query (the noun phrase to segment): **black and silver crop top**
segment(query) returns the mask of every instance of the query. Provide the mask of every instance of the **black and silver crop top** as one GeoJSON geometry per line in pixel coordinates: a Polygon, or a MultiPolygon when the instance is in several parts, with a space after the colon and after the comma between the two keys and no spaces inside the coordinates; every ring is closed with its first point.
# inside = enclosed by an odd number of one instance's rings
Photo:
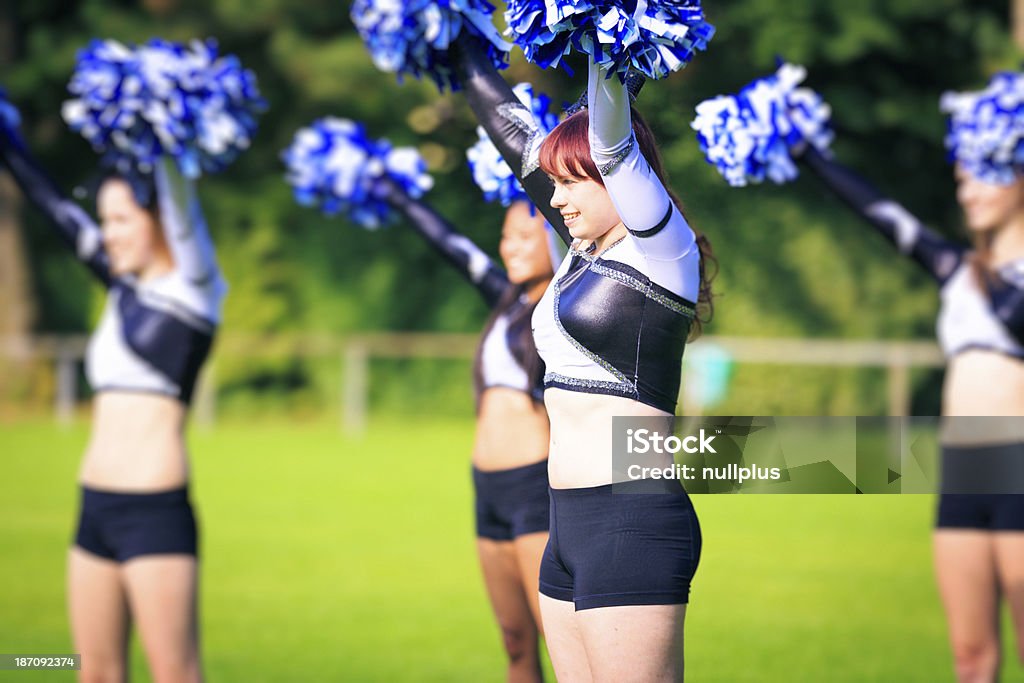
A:
{"type": "Polygon", "coordinates": [[[683,351],[693,317],[700,284],[700,255],[695,235],[640,152],[632,134],[627,91],[616,78],[606,79],[595,64],[589,65],[588,94],[592,153],[621,219],[629,231],[627,237],[598,255],[573,250],[571,236],[559,211],[550,205],[554,184],[539,168],[538,157],[542,134],[505,81],[481,55],[475,42],[461,38],[453,50],[453,60],[470,106],[531,199],[570,248],[533,315],[535,343],[546,367],[545,387],[581,392],[624,396],[673,414],[678,399],[683,351]]]}
{"type": "Polygon", "coordinates": [[[985,349],[1024,359],[1024,259],[997,268],[987,287],[981,285],[967,256],[970,247],[946,239],[926,227],[903,207],[883,196],[873,187],[850,170],[824,157],[814,149],[807,149],[801,157],[826,185],[875,228],[902,253],[909,256],[929,273],[940,286],[941,306],[937,324],[938,340],[947,358],[969,349],[985,349]]]}
{"type": "Polygon", "coordinates": [[[699,291],[700,252],[693,232],[641,152],[632,134],[629,99],[624,86],[615,78],[608,79],[596,64],[591,63],[588,87],[591,153],[620,218],[627,228],[627,235],[596,256],[572,248],[534,313],[534,332],[538,349],[546,365],[545,386],[587,393],[609,394],[628,398],[674,414],[679,394],[682,358],[699,291]]]}
{"type": "MultiPolygon", "coordinates": [[[[513,288],[504,271],[484,252],[468,238],[460,233],[424,202],[412,198],[394,183],[384,179],[381,188],[385,200],[405,217],[418,234],[475,287],[488,306],[494,310],[513,288]]],[[[482,339],[478,350],[481,385],[479,391],[497,387],[506,387],[527,393],[536,400],[541,400],[543,393],[542,376],[532,382],[527,371],[516,358],[525,356],[526,352],[511,329],[511,323],[529,302],[521,297],[506,305],[482,339]]]]}
{"type": "Polygon", "coordinates": [[[171,396],[186,404],[190,401],[200,369],[208,355],[221,314],[221,305],[226,289],[192,183],[181,176],[171,161],[161,161],[155,170],[161,224],[174,261],[173,272],[140,283],[132,276],[115,276],[111,271],[100,228],[76,203],[66,199],[20,144],[0,133],[0,158],[33,204],[49,218],[73,252],[109,290],[103,315],[89,343],[86,360],[86,375],[95,391],[149,392],[171,396]]]}

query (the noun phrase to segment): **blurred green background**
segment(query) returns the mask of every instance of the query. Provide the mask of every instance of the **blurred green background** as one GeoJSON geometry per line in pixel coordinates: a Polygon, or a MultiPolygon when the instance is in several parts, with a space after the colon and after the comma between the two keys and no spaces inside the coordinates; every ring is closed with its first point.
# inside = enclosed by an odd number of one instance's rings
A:
{"type": "MultiPolygon", "coordinates": [[[[341,335],[364,330],[477,332],[487,315],[479,296],[401,224],[371,233],[294,203],[278,157],[297,129],[326,114],[365,121],[371,134],[421,148],[437,181],[428,201],[493,255],[503,211],[478,199],[463,152],[475,139],[473,117],[459,94],[439,96],[434,85],[409,79],[403,84],[375,69],[347,17],[347,3],[335,1],[147,0],[140,2],[39,0],[0,7],[0,80],[23,112],[28,141],[62,188],[73,188],[96,173],[95,154],[58,117],[77,51],[93,36],[139,42],[155,36],[182,41],[211,35],[255,72],[269,105],[252,149],[223,175],[203,178],[199,187],[230,289],[224,317],[223,336],[242,333],[259,355],[216,354],[219,410],[239,414],[314,414],[337,399],[338,363],[296,356],[303,334],[341,335]]],[[[689,125],[696,103],[772,71],[778,56],[809,67],[809,81],[834,107],[837,157],[862,172],[934,227],[952,236],[960,233],[951,169],[944,159],[938,96],[946,89],[980,88],[994,70],[1016,66],[1008,0],[802,0],[733,0],[706,5],[717,36],[689,68],[645,89],[641,105],[659,136],[667,167],[693,224],[710,236],[720,262],[716,316],[706,333],[763,337],[932,338],[938,300],[933,285],[809,177],[790,185],[730,189],[703,159],[689,125]]],[[[0,301],[17,302],[19,311],[0,316],[0,333],[87,331],[100,313],[103,292],[72,259],[37,214],[24,206],[21,257],[3,249],[9,270],[21,259],[28,284],[0,293],[0,301]]],[[[884,379],[872,371],[740,367],[722,414],[885,414],[884,379]]],[[[466,362],[386,361],[372,368],[372,406],[384,412],[463,415],[472,408],[466,362]]],[[[53,391],[52,369],[11,370],[0,386],[7,407],[47,406],[53,391]]],[[[507,78],[532,82],[559,102],[574,100],[584,83],[560,71],[539,71],[515,51],[507,78]]],[[[940,379],[936,371],[913,376],[913,413],[936,414],[940,379]]]]}
{"type": "MultiPolygon", "coordinates": [[[[339,363],[337,353],[299,354],[309,336],[341,337],[367,331],[476,333],[488,314],[477,295],[402,224],[371,233],[294,204],[278,156],[298,128],[325,114],[362,120],[373,135],[420,147],[437,182],[427,201],[493,255],[503,209],[483,204],[470,178],[463,152],[475,139],[473,118],[460,95],[439,95],[433,85],[381,74],[373,67],[347,15],[347,3],[331,0],[38,0],[0,4],[0,82],[21,110],[28,143],[61,186],[70,190],[96,174],[96,156],[58,117],[77,51],[93,36],[136,42],[155,36],[182,41],[211,35],[255,73],[269,105],[253,148],[223,175],[202,179],[199,190],[230,288],[222,330],[237,339],[216,349],[218,425],[192,434],[197,501],[203,525],[203,629],[208,678],[213,681],[491,681],[503,675],[500,643],[475,562],[468,467],[473,411],[468,358],[373,360],[368,383],[370,422],[362,437],[338,433],[339,363]]],[[[719,260],[717,311],[707,334],[757,338],[932,339],[938,299],[934,286],[809,177],[790,185],[730,189],[704,161],[689,126],[695,104],[774,70],[777,56],[809,67],[809,83],[833,105],[837,155],[947,236],[961,234],[937,97],[945,90],[980,88],[994,70],[1018,66],[1010,33],[1011,3],[991,0],[732,0],[705,6],[718,35],[688,69],[645,88],[641,100],[691,222],[711,238],[719,260]]],[[[688,678],[695,681],[952,681],[952,666],[931,570],[929,536],[933,500],[927,496],[700,496],[696,502],[707,539],[687,621],[688,678]]],[[[68,429],[57,429],[49,417],[57,378],[49,360],[0,364],[0,651],[61,651],[69,647],[62,592],[64,557],[75,509],[74,469],[87,437],[84,415],[68,429]]],[[[30,207],[18,204],[17,248],[0,249],[0,271],[25,273],[25,278],[0,278],[0,335],[87,333],[99,315],[104,295],[30,207]]],[[[718,414],[885,414],[887,381],[881,370],[740,365],[718,414]]],[[[574,100],[584,82],[561,72],[540,72],[515,51],[507,79],[530,81],[558,102],[574,100]]],[[[941,371],[917,370],[911,376],[913,414],[937,414],[941,371]]],[[[1008,679],[1024,680],[1007,629],[1008,679]]],[[[68,680],[41,673],[16,680],[68,680]]]]}

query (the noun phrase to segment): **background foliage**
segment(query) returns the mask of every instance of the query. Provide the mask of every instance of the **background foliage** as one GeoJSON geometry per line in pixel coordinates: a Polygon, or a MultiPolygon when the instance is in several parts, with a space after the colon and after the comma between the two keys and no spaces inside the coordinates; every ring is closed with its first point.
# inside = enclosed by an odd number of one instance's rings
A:
{"type": "MultiPolygon", "coordinates": [[[[421,148],[437,181],[428,201],[493,254],[502,210],[482,203],[465,164],[463,151],[474,141],[474,120],[460,95],[439,96],[431,83],[398,82],[374,69],[347,15],[347,4],[331,0],[146,0],[140,3],[99,0],[37,0],[0,10],[12,41],[6,63],[0,62],[0,81],[21,108],[30,145],[63,188],[74,188],[96,172],[95,155],[58,117],[76,51],[94,36],[137,42],[156,35],[177,41],[212,35],[253,70],[270,105],[253,148],[223,175],[202,180],[202,198],[230,287],[223,330],[254,333],[268,341],[260,359],[219,357],[220,398],[246,405],[312,405],[328,396],[337,371],[317,362],[296,359],[284,333],[344,333],[361,330],[478,331],[488,313],[474,292],[403,225],[370,233],[295,205],[283,180],[279,154],[298,127],[328,113],[365,121],[372,134],[421,148]]],[[[981,87],[993,70],[1015,66],[1015,54],[1008,36],[1009,4],[1004,0],[803,0],[735,0],[705,5],[718,31],[708,50],[684,71],[646,88],[640,101],[659,137],[673,184],[683,197],[691,222],[711,237],[720,261],[717,312],[707,333],[767,337],[931,338],[938,301],[934,286],[808,177],[786,188],[767,186],[732,191],[702,160],[689,124],[696,103],[771,71],[778,56],[809,67],[809,83],[833,105],[838,158],[861,171],[927,222],[952,236],[960,232],[951,171],[941,146],[944,124],[936,103],[942,90],[981,87]]],[[[884,410],[880,376],[836,370],[786,371],[742,367],[726,411],[872,413],[884,410]]],[[[99,314],[103,293],[71,259],[37,215],[23,208],[38,332],[87,331],[99,314]]],[[[453,410],[471,410],[465,364],[388,363],[375,377],[400,377],[454,398],[453,410]]],[[[584,79],[535,69],[516,52],[507,75],[510,81],[528,80],[560,101],[575,100],[584,79]]],[[[919,376],[914,412],[935,412],[937,377],[919,376]]],[[[392,396],[409,395],[409,386],[396,381],[392,396]]],[[[388,406],[387,388],[375,395],[388,406]]]]}

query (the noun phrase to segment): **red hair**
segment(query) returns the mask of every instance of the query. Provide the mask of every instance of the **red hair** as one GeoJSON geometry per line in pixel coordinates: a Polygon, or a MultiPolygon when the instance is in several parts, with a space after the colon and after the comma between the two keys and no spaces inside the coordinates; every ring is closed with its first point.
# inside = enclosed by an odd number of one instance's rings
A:
{"type": "Polygon", "coordinates": [[[589,122],[585,108],[568,117],[552,130],[542,143],[539,152],[539,166],[546,174],[558,176],[569,175],[580,178],[588,178],[604,186],[604,182],[591,155],[588,133],[589,122]]]}
{"type": "MultiPolygon", "coordinates": [[[[551,131],[542,143],[539,152],[539,166],[544,173],[555,176],[568,175],[579,178],[588,178],[604,186],[604,182],[591,155],[589,136],[589,110],[583,109],[569,116],[551,131]]],[[[700,285],[697,307],[698,312],[691,330],[691,339],[699,334],[704,323],[709,322],[713,314],[713,307],[711,282],[717,274],[718,266],[709,239],[691,225],[701,254],[700,267],[700,285]]],[[[682,203],[669,186],[661,157],[658,151],[654,136],[648,125],[636,110],[631,108],[632,129],[640,151],[666,189],[677,209],[685,216],[682,203]]]]}

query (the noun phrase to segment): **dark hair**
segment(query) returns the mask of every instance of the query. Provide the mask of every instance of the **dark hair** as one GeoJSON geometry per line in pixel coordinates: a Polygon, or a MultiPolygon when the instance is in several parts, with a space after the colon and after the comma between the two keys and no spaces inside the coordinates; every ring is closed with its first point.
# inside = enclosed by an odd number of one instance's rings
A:
{"type": "Polygon", "coordinates": [[[153,174],[112,172],[107,174],[104,180],[120,180],[128,184],[136,202],[141,207],[156,215],[158,211],[158,200],[155,182],[153,174]]]}
{"type": "Polygon", "coordinates": [[[531,319],[538,302],[531,302],[526,305],[517,306],[518,301],[531,283],[520,283],[507,288],[495,306],[483,330],[474,361],[473,371],[475,403],[478,411],[483,388],[483,375],[482,366],[483,342],[501,316],[511,311],[508,325],[507,336],[511,352],[517,363],[526,373],[530,389],[540,385],[544,374],[544,365],[538,354],[532,332],[531,319]]]}
{"type": "MultiPolygon", "coordinates": [[[[589,118],[587,109],[573,114],[560,123],[546,138],[541,145],[539,159],[541,169],[546,173],[557,175],[565,171],[577,177],[591,179],[603,186],[604,182],[591,155],[589,136],[589,118]]],[[[690,332],[690,340],[700,335],[704,324],[711,320],[714,312],[712,282],[718,271],[718,265],[709,239],[691,225],[700,253],[700,282],[696,316],[690,332]]],[[[640,151],[666,189],[677,209],[685,216],[682,202],[669,186],[666,173],[652,131],[639,113],[631,107],[632,128],[640,151]]]]}
{"type": "Polygon", "coordinates": [[[106,169],[91,176],[83,183],[75,188],[73,195],[80,200],[91,198],[92,203],[95,204],[102,186],[109,181],[120,181],[126,183],[131,190],[133,198],[138,205],[148,211],[155,217],[159,216],[158,200],[155,182],[153,175],[140,172],[124,172],[112,169],[106,169]]]}
{"type": "Polygon", "coordinates": [[[970,231],[970,238],[973,248],[966,258],[976,283],[984,292],[989,292],[999,279],[992,265],[992,244],[994,236],[991,231],[970,231]]]}

